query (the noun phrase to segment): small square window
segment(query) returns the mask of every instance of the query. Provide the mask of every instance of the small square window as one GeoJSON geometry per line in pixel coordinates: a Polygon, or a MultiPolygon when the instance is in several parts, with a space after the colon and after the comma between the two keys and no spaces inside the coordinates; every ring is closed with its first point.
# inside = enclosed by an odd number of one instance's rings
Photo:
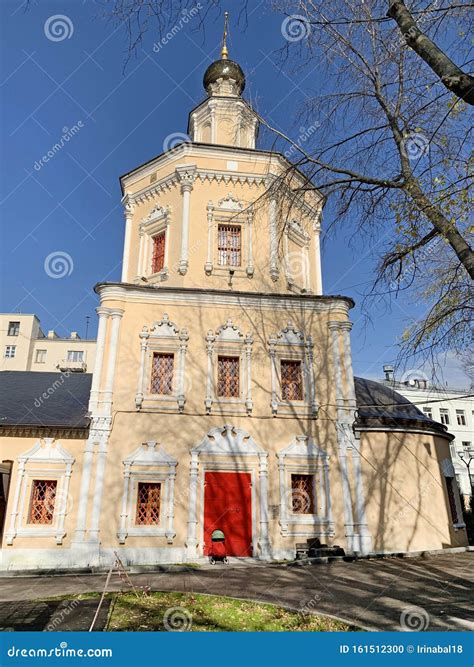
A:
{"type": "Polygon", "coordinates": [[[151,393],[166,395],[169,395],[173,393],[173,382],[174,360],[174,354],[153,353],[153,355],[151,385],[151,393]]]}
{"type": "Polygon", "coordinates": [[[456,414],[457,424],[463,426],[467,425],[466,424],[466,421],[465,414],[464,410],[456,410],[456,414]]]}
{"type": "Polygon", "coordinates": [[[445,425],[449,425],[450,423],[449,413],[447,409],[440,409],[440,419],[441,423],[445,425]]]}
{"type": "Polygon", "coordinates": [[[152,273],[158,273],[164,268],[165,254],[166,233],[162,232],[153,237],[152,269],[152,273]]]}
{"type": "Polygon", "coordinates": [[[429,419],[433,419],[432,407],[423,407],[423,412],[427,418],[428,417],[429,419]]]}
{"type": "Polygon", "coordinates": [[[28,522],[31,524],[52,524],[53,520],[55,502],[57,486],[57,480],[34,480],[32,486],[29,516],[28,522]]]}
{"type": "Polygon", "coordinates": [[[303,390],[302,367],[301,361],[285,360],[281,360],[281,377],[282,399],[290,401],[303,400],[303,390]]]}
{"type": "Polygon", "coordinates": [[[239,363],[239,357],[219,356],[218,359],[217,395],[219,397],[239,398],[240,394],[239,363]]]}
{"type": "Polygon", "coordinates": [[[15,358],[16,354],[16,346],[12,345],[7,345],[5,348],[4,358],[15,358]]]}
{"type": "Polygon", "coordinates": [[[47,350],[43,349],[40,349],[36,350],[35,362],[38,363],[45,363],[46,359],[47,350]]]}
{"type": "Polygon", "coordinates": [[[17,336],[19,335],[20,327],[20,322],[14,321],[10,321],[8,325],[8,336],[17,336]]]}
{"type": "Polygon", "coordinates": [[[241,227],[238,225],[218,225],[218,264],[222,266],[241,266],[241,227]]]}
{"type": "Polygon", "coordinates": [[[136,523],[138,525],[159,525],[160,516],[161,483],[138,482],[137,502],[136,523]]]}
{"type": "Polygon", "coordinates": [[[69,350],[67,353],[67,361],[76,362],[82,362],[84,357],[84,353],[83,351],[75,350],[69,350]]]}
{"type": "Polygon", "coordinates": [[[314,475],[308,474],[291,474],[292,496],[292,512],[298,514],[315,514],[314,503],[314,475]]]}
{"type": "Polygon", "coordinates": [[[464,450],[470,450],[471,448],[471,442],[469,441],[462,441],[462,446],[464,450]]]}

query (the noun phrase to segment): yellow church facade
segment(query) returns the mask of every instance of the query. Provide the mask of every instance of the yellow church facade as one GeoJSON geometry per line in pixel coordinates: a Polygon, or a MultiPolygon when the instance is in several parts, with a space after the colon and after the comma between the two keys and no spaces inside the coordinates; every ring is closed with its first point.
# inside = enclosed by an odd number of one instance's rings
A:
{"type": "MultiPolygon", "coordinates": [[[[463,548],[467,542],[449,449],[449,433],[399,396],[376,383],[353,377],[350,341],[352,299],[323,294],[319,237],[324,199],[281,155],[256,148],[259,118],[241,96],[246,82],[242,70],[224,55],[209,67],[203,80],[207,98],[189,114],[189,140],[121,177],[125,226],[122,280],[98,285],[98,336],[93,374],[66,379],[67,391],[85,408],[73,415],[59,386],[41,406],[39,419],[10,416],[0,428],[0,478],[2,482],[0,569],[105,567],[117,552],[127,564],[198,562],[213,554],[215,530],[222,532],[227,555],[265,560],[292,560],[305,544],[316,553],[370,554],[463,548]],[[63,420],[53,415],[55,404],[63,420]]],[[[20,382],[10,374],[8,383],[20,382]]]]}

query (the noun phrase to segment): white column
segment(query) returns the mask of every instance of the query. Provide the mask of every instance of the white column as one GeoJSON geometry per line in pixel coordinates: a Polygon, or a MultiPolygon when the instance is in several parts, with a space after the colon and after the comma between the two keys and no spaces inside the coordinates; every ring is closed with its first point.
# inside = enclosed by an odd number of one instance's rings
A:
{"type": "Polygon", "coordinates": [[[121,282],[127,282],[129,267],[130,252],[132,231],[133,209],[134,208],[129,196],[127,194],[122,200],[125,211],[125,229],[124,246],[122,266],[122,271],[121,282]]]}
{"type": "Polygon", "coordinates": [[[272,197],[269,204],[269,223],[270,245],[270,275],[273,281],[278,280],[279,274],[277,259],[278,261],[278,250],[277,227],[277,203],[276,198],[272,197]]]}
{"type": "Polygon", "coordinates": [[[246,272],[248,277],[252,277],[254,275],[253,254],[253,240],[252,236],[253,228],[253,214],[251,210],[249,210],[247,216],[247,228],[248,246],[247,250],[248,256],[247,267],[246,272]]]}
{"type": "Polygon", "coordinates": [[[329,468],[329,464],[325,462],[324,467],[324,477],[325,487],[326,509],[326,515],[331,528],[332,528],[331,524],[333,523],[331,498],[330,491],[329,468]]]}
{"type": "Polygon", "coordinates": [[[319,227],[315,227],[314,242],[315,254],[314,260],[315,282],[315,295],[323,295],[322,274],[321,258],[320,245],[320,232],[319,227]]]}
{"type": "Polygon", "coordinates": [[[331,338],[332,356],[335,380],[336,402],[338,411],[344,407],[343,393],[342,374],[340,354],[339,343],[339,334],[340,322],[337,321],[333,322],[329,322],[328,326],[331,332],[331,338]]]}
{"type": "Polygon", "coordinates": [[[181,193],[183,198],[182,221],[181,253],[178,271],[182,275],[186,274],[189,263],[189,232],[190,210],[190,197],[195,177],[196,165],[186,165],[181,167],[177,167],[176,172],[181,185],[181,193]]]}
{"type": "Polygon", "coordinates": [[[212,406],[213,398],[213,384],[214,380],[213,365],[213,345],[215,340],[215,336],[212,331],[209,331],[206,337],[207,363],[207,370],[206,391],[205,406],[207,414],[210,414],[212,406]]]}
{"type": "Polygon", "coordinates": [[[170,464],[169,467],[168,478],[167,509],[167,522],[166,535],[168,544],[172,544],[176,533],[175,532],[173,527],[174,519],[174,487],[175,483],[176,473],[175,465],[170,464]]]}
{"type": "Polygon", "coordinates": [[[124,482],[122,500],[122,506],[120,518],[120,525],[118,535],[119,543],[124,545],[127,534],[126,526],[128,514],[128,500],[129,496],[130,474],[130,464],[126,464],[124,474],[124,482]]]}
{"type": "Polygon", "coordinates": [[[187,559],[191,560],[197,557],[197,497],[199,473],[198,453],[192,452],[191,456],[190,479],[189,506],[188,531],[186,544],[187,550],[187,559]]]}
{"type": "Polygon", "coordinates": [[[271,338],[269,342],[270,346],[270,350],[269,350],[271,362],[271,404],[272,414],[276,415],[278,411],[278,396],[277,392],[278,374],[276,366],[276,351],[274,347],[276,340],[271,338]]]}
{"type": "Polygon", "coordinates": [[[105,346],[107,320],[111,311],[107,308],[100,306],[96,310],[99,317],[98,332],[96,346],[96,354],[92,380],[89,404],[89,411],[93,412],[97,405],[99,394],[105,346]]]}
{"type": "Polygon", "coordinates": [[[16,483],[15,494],[13,500],[13,504],[10,521],[10,528],[6,534],[6,541],[7,545],[12,545],[17,531],[20,497],[23,484],[25,469],[25,460],[20,460],[18,464],[17,482],[16,483]]]}
{"type": "Polygon", "coordinates": [[[246,393],[246,401],[245,401],[247,412],[250,416],[253,408],[252,393],[252,375],[251,371],[252,367],[252,351],[253,339],[251,334],[247,334],[245,338],[245,347],[246,369],[246,378],[247,382],[246,393]]]}
{"type": "Polygon", "coordinates": [[[85,540],[86,526],[86,520],[91,476],[93,459],[94,447],[97,436],[95,429],[91,428],[90,433],[85,445],[84,453],[82,463],[82,472],[78,506],[76,528],[73,543],[81,543],[85,540]]]}
{"type": "Polygon", "coordinates": [[[354,410],[357,408],[356,403],[354,380],[353,374],[352,363],[350,337],[350,332],[352,328],[352,323],[348,321],[340,322],[340,329],[343,333],[343,357],[345,381],[349,407],[354,410]]]}
{"type": "Polygon", "coordinates": [[[187,348],[189,337],[188,331],[185,329],[181,329],[179,336],[179,349],[178,353],[179,357],[178,364],[178,376],[177,399],[179,412],[183,413],[186,401],[185,388],[185,363],[187,348]]]}
{"type": "Polygon", "coordinates": [[[288,530],[287,511],[288,513],[287,504],[286,481],[285,471],[284,455],[279,455],[278,458],[279,481],[280,493],[280,523],[282,534],[285,535],[288,530]]]}
{"type": "Polygon", "coordinates": [[[306,362],[306,366],[309,388],[309,397],[311,408],[311,413],[313,417],[317,417],[319,408],[316,400],[315,391],[314,361],[313,354],[313,341],[311,336],[308,336],[305,342],[306,362]]]}
{"type": "Polygon", "coordinates": [[[260,496],[260,537],[259,539],[260,555],[261,560],[270,560],[270,545],[268,531],[269,522],[268,517],[268,453],[263,454],[259,454],[259,474],[260,496]]]}
{"type": "Polygon", "coordinates": [[[93,499],[92,504],[91,518],[89,536],[91,542],[98,542],[99,540],[101,503],[104,487],[105,468],[107,453],[108,437],[109,433],[104,433],[98,448],[96,470],[93,499]]]}
{"type": "Polygon", "coordinates": [[[124,311],[121,309],[111,309],[110,312],[111,322],[111,326],[109,344],[109,350],[107,364],[107,371],[104,392],[104,405],[106,412],[110,413],[111,409],[113,392],[113,388],[116,366],[116,360],[118,349],[118,342],[121,319],[124,311]]]}
{"type": "Polygon", "coordinates": [[[213,216],[214,206],[210,200],[207,206],[208,235],[207,254],[207,260],[205,266],[205,271],[207,275],[211,275],[213,268],[213,216]]]}
{"type": "Polygon", "coordinates": [[[57,518],[56,537],[56,544],[58,545],[62,544],[65,533],[64,528],[67,509],[69,490],[72,467],[72,463],[68,461],[66,468],[62,485],[61,492],[59,496],[59,505],[57,509],[58,519],[57,518]]]}
{"type": "Polygon", "coordinates": [[[149,333],[147,327],[145,327],[139,335],[141,340],[140,347],[140,360],[139,377],[137,389],[137,393],[135,399],[135,403],[137,410],[140,410],[143,402],[144,396],[144,376],[146,361],[146,355],[148,344],[149,333]]]}
{"type": "Polygon", "coordinates": [[[139,280],[143,276],[144,276],[146,272],[143,267],[146,244],[145,232],[141,224],[139,227],[139,246],[137,266],[137,274],[136,279],[139,280]]]}

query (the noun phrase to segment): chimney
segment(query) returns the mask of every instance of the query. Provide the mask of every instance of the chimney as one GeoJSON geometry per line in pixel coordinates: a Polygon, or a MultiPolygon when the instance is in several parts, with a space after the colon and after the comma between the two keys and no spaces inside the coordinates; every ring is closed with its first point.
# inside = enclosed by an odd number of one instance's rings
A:
{"type": "Polygon", "coordinates": [[[78,339],[80,338],[77,331],[72,331],[70,335],[70,339],[78,339]]]}
{"type": "Polygon", "coordinates": [[[388,382],[392,382],[394,378],[394,367],[391,365],[384,365],[383,367],[383,371],[385,374],[385,380],[388,382]]]}
{"type": "Polygon", "coordinates": [[[47,338],[50,339],[54,339],[59,338],[54,330],[49,330],[47,334],[47,338]]]}

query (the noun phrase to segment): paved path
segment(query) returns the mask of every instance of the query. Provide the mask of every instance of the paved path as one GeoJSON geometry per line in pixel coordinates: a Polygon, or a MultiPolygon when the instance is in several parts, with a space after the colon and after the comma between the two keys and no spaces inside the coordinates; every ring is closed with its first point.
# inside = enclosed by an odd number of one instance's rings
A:
{"type": "MultiPolygon", "coordinates": [[[[398,630],[406,628],[436,630],[474,630],[473,602],[474,598],[474,553],[461,553],[416,559],[378,559],[291,567],[280,565],[226,565],[205,566],[194,571],[138,574],[130,576],[136,585],[150,586],[152,590],[194,592],[222,595],[266,601],[300,610],[332,615],[369,629],[398,630]]],[[[0,601],[30,600],[102,590],[106,576],[97,574],[0,579],[0,601]]],[[[111,583],[111,590],[121,590],[122,583],[117,576],[111,583]]]]}

